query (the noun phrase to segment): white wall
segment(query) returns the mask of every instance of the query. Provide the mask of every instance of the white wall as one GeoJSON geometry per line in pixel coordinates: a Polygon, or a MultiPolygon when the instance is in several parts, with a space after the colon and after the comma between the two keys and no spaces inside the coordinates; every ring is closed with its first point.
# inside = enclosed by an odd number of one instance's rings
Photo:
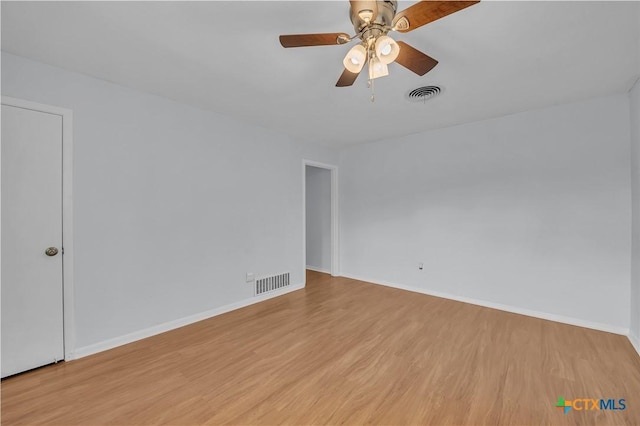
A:
{"type": "Polygon", "coordinates": [[[638,81],[630,92],[631,144],[631,157],[632,171],[631,175],[632,195],[632,229],[633,227],[632,238],[631,291],[631,320],[630,329],[631,339],[640,353],[640,81],[638,81]]]}
{"type": "Polygon", "coordinates": [[[327,273],[331,272],[331,170],[310,166],[306,166],[306,265],[312,269],[327,273]]]}
{"type": "Polygon", "coordinates": [[[630,192],[629,100],[626,94],[540,110],[354,147],[341,152],[341,272],[346,275],[415,288],[420,291],[434,292],[532,311],[622,332],[629,327],[631,203],[630,192]],[[424,270],[418,270],[417,262],[424,262],[424,270]]]}
{"type": "Polygon", "coordinates": [[[245,283],[245,272],[253,272],[258,275],[290,271],[293,285],[304,283],[303,257],[302,158],[335,164],[337,156],[320,148],[305,147],[285,136],[238,122],[232,118],[186,106],[159,97],[2,53],[2,95],[73,109],[74,116],[75,311],[78,348],[80,348],[253,297],[252,285],[245,283]]]}
{"type": "MultiPolygon", "coordinates": [[[[630,327],[631,205],[629,128],[634,129],[634,206],[638,209],[638,84],[631,95],[631,122],[628,96],[622,95],[566,105],[345,149],[341,155],[341,272],[351,275],[578,319],[616,328],[630,327]],[[418,261],[426,265],[422,272],[416,268],[418,261]]],[[[336,165],[337,157],[333,152],[296,143],[288,137],[241,123],[234,119],[4,53],[2,57],[2,94],[74,110],[75,175],[74,181],[77,347],[83,347],[253,297],[251,285],[244,283],[245,271],[263,274],[291,271],[293,283],[303,283],[302,206],[302,158],[336,165]]],[[[637,209],[634,224],[634,326],[637,334],[639,298],[637,209]]]]}

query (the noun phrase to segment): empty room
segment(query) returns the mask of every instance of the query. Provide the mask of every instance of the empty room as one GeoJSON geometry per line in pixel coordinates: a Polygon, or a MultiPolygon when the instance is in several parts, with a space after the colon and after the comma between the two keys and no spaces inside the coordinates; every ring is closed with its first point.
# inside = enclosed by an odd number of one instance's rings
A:
{"type": "Polygon", "coordinates": [[[276,425],[640,425],[640,1],[290,1],[1,1],[1,425],[276,425]]]}

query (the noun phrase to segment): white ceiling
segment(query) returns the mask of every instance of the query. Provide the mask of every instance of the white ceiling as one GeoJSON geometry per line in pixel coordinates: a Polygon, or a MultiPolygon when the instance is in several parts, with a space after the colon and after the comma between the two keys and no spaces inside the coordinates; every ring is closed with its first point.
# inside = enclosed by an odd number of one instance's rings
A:
{"type": "MultiPolygon", "coordinates": [[[[435,69],[421,78],[396,64],[390,65],[390,76],[375,81],[376,102],[371,104],[364,75],[350,88],[334,88],[349,46],[331,46],[284,49],[278,43],[278,34],[329,32],[354,32],[348,17],[349,3],[345,1],[115,2],[2,2],[2,50],[173,99],[292,135],[296,139],[330,145],[339,145],[376,140],[504,115],[628,90],[640,74],[640,2],[483,2],[406,34],[392,33],[397,40],[403,40],[440,61],[435,69]],[[404,97],[409,90],[432,83],[444,88],[442,95],[425,103],[409,103],[404,97]]],[[[399,2],[399,11],[416,2],[399,2]]]]}

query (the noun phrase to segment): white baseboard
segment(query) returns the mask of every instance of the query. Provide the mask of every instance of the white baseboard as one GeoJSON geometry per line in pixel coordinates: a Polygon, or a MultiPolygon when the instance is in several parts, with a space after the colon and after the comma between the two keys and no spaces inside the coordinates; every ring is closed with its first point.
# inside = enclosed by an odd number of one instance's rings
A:
{"type": "Polygon", "coordinates": [[[318,268],[311,266],[307,265],[305,269],[321,273],[330,274],[331,274],[331,271],[320,268],[318,268]]]}
{"type": "Polygon", "coordinates": [[[73,359],[77,359],[143,339],[200,321],[235,310],[292,292],[305,288],[304,283],[273,291],[269,293],[243,300],[210,310],[161,324],[145,329],[83,347],[76,348],[73,354],[73,359]]]}
{"type": "Polygon", "coordinates": [[[634,348],[638,354],[639,356],[640,354],[640,338],[632,332],[630,331],[628,335],[628,338],[634,348]]]}
{"type": "Polygon", "coordinates": [[[572,325],[618,334],[628,336],[629,334],[629,329],[606,324],[588,321],[544,312],[526,309],[482,300],[435,291],[377,280],[352,275],[343,273],[341,276],[352,279],[418,293],[462,302],[504,311],[528,316],[572,325]]]}

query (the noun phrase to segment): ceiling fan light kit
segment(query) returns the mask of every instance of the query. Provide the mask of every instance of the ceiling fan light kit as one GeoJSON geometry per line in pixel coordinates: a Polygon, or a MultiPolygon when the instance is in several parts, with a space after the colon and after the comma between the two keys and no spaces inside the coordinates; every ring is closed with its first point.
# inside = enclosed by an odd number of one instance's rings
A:
{"type": "Polygon", "coordinates": [[[344,68],[353,73],[359,73],[362,69],[364,65],[367,60],[367,51],[363,45],[359,44],[351,49],[344,58],[343,62],[344,68]]]}
{"type": "Polygon", "coordinates": [[[389,64],[395,61],[399,54],[400,47],[392,38],[386,35],[384,35],[377,38],[375,42],[375,53],[377,58],[382,62],[386,64],[389,64]]]}
{"type": "Polygon", "coordinates": [[[286,48],[295,47],[330,45],[342,45],[358,38],[361,42],[349,50],[343,61],[344,70],[337,83],[336,87],[346,87],[352,85],[368,61],[368,83],[372,91],[371,101],[373,101],[373,80],[388,75],[388,64],[396,62],[418,75],[423,75],[437,65],[438,61],[403,42],[397,42],[387,35],[391,30],[406,33],[443,17],[461,10],[479,2],[479,0],[471,1],[421,1],[396,14],[397,0],[376,1],[372,0],[361,1],[351,0],[350,5],[350,16],[355,32],[354,37],[344,33],[285,35],[280,36],[281,45],[286,48]]]}
{"type": "Polygon", "coordinates": [[[377,78],[387,76],[388,74],[388,68],[387,64],[386,64],[376,57],[375,57],[370,60],[369,73],[369,80],[373,80],[377,78]]]}

